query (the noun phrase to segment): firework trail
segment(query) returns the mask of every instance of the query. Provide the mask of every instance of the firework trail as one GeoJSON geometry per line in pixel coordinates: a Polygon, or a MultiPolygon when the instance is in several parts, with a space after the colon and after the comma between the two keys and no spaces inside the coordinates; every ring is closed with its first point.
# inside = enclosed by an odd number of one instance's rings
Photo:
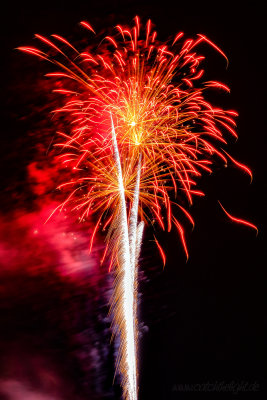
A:
{"type": "MultiPolygon", "coordinates": [[[[134,322],[135,314],[134,298],[135,294],[134,287],[135,273],[134,269],[135,265],[135,246],[131,246],[132,242],[135,242],[132,237],[136,232],[135,227],[137,219],[137,206],[133,207],[131,215],[133,214],[130,221],[131,233],[131,241],[130,239],[128,229],[127,213],[125,199],[125,191],[123,182],[123,178],[119,153],[117,143],[115,129],[111,115],[112,134],[114,153],[118,178],[120,201],[120,228],[121,232],[119,241],[121,249],[120,254],[120,267],[122,270],[122,302],[121,306],[123,316],[119,321],[116,317],[117,324],[125,324],[125,327],[119,329],[125,333],[125,344],[123,339],[121,345],[126,347],[120,351],[124,360],[122,361],[125,365],[127,372],[126,379],[128,380],[123,384],[127,389],[129,400],[133,400],[137,398],[137,380],[136,376],[137,372],[136,363],[136,344],[135,321],[134,322]]],[[[138,200],[138,192],[136,197],[138,200]]]]}
{"type": "MultiPolygon", "coordinates": [[[[194,225],[193,219],[183,205],[183,196],[191,206],[194,196],[204,196],[203,192],[195,189],[196,179],[206,171],[211,173],[214,159],[227,165],[228,159],[237,167],[252,176],[249,168],[233,159],[222,147],[227,144],[225,136],[230,135],[237,139],[235,119],[237,112],[213,107],[205,98],[204,93],[209,88],[230,91],[223,83],[212,81],[202,82],[204,71],[201,64],[205,57],[197,53],[196,49],[199,44],[208,44],[228,61],[221,49],[202,34],[193,39],[182,40],[183,32],[179,32],[171,42],[160,43],[149,19],[144,30],[137,16],[133,28],[116,25],[116,34],[105,36],[96,47],[95,41],[81,52],[60,35],[52,35],[51,39],[36,34],[36,38],[49,49],[45,51],[32,47],[22,47],[18,49],[48,61],[58,67],[58,71],[47,74],[54,80],[55,92],[61,94],[60,107],[53,112],[65,118],[65,127],[57,133],[63,140],[55,145],[59,150],[57,160],[72,171],[72,179],[60,185],[59,189],[68,191],[67,199],[58,207],[59,211],[68,206],[74,211],[78,211],[82,221],[92,214],[98,215],[90,243],[90,250],[97,231],[106,231],[106,248],[102,261],[109,257],[109,270],[115,270],[114,292],[111,307],[114,334],[119,334],[120,344],[117,366],[122,376],[123,397],[128,400],[136,400],[138,391],[137,374],[137,268],[145,222],[169,231],[175,226],[179,235],[187,257],[188,253],[183,226],[180,221],[180,213],[194,225]]],[[[256,229],[255,225],[231,215],[222,207],[227,216],[232,220],[256,229]]],[[[166,254],[155,236],[156,245],[165,264],[166,254]]],[[[84,21],[80,24],[92,34],[96,34],[91,25],[84,21]]]]}

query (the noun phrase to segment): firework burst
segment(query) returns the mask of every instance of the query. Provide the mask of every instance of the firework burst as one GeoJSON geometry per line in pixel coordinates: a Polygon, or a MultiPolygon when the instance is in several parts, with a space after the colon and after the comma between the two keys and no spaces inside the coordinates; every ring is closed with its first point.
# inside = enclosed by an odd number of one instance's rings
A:
{"type": "MultiPolygon", "coordinates": [[[[73,178],[58,188],[68,190],[68,196],[58,209],[63,209],[67,204],[80,213],[80,221],[90,214],[97,214],[95,227],[90,243],[91,250],[96,232],[107,229],[107,244],[103,259],[109,256],[109,268],[116,272],[114,291],[111,309],[114,317],[113,330],[120,335],[120,349],[118,359],[118,368],[123,378],[122,382],[124,399],[137,400],[137,319],[136,315],[137,269],[144,224],[151,223],[169,231],[174,227],[178,230],[187,258],[188,254],[183,227],[178,219],[181,212],[194,224],[192,217],[180,202],[182,193],[192,205],[193,197],[205,195],[195,188],[196,180],[204,171],[211,172],[214,160],[220,159],[225,165],[229,160],[251,176],[251,171],[228,155],[221,147],[226,144],[227,134],[237,138],[235,130],[237,112],[213,107],[205,98],[205,91],[211,87],[229,92],[229,87],[219,82],[211,81],[203,82],[204,71],[201,66],[204,56],[197,53],[197,45],[205,43],[227,59],[224,53],[212,42],[203,35],[199,35],[194,39],[183,40],[183,32],[179,32],[171,43],[160,43],[150,20],[142,27],[137,16],[133,28],[116,25],[114,35],[104,37],[96,49],[90,45],[81,52],[61,36],[53,35],[49,39],[40,35],[35,35],[48,50],[42,50],[32,47],[19,47],[22,51],[33,54],[54,64],[59,69],[47,75],[56,79],[57,87],[54,91],[63,95],[63,105],[53,112],[67,116],[69,122],[64,132],[58,132],[62,141],[56,144],[59,149],[58,160],[73,171],[73,178]]],[[[155,241],[165,265],[166,257],[163,250],[155,236],[155,241]]],[[[80,24],[93,35],[94,31],[90,24],[84,21],[80,24]]],[[[254,225],[233,217],[226,212],[229,217],[256,229],[254,225]]]]}

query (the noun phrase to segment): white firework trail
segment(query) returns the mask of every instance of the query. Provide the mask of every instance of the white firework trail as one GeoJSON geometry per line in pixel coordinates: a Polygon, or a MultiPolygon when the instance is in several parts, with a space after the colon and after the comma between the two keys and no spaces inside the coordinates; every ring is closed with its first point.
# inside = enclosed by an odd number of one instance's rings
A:
{"type": "MultiPolygon", "coordinates": [[[[139,195],[140,186],[141,168],[141,156],[140,154],[137,169],[137,174],[135,187],[132,205],[130,216],[129,225],[129,241],[131,264],[131,274],[134,297],[133,313],[134,317],[135,348],[136,354],[137,352],[138,329],[137,312],[137,307],[138,275],[138,261],[141,248],[142,237],[144,225],[144,223],[142,220],[138,225],[138,217],[139,195]]],[[[136,355],[136,361],[137,359],[137,353],[136,355]]]]}
{"type": "Polygon", "coordinates": [[[142,241],[144,228],[144,221],[141,221],[138,225],[137,229],[136,244],[135,259],[135,263],[137,267],[138,264],[139,256],[140,254],[142,241]]]}
{"type": "Polygon", "coordinates": [[[137,175],[135,189],[134,193],[133,200],[130,217],[129,232],[129,238],[130,254],[131,258],[132,272],[134,272],[136,263],[136,248],[137,236],[138,216],[139,194],[140,183],[141,167],[141,156],[140,154],[137,170],[137,175]]]}
{"type": "MultiPolygon", "coordinates": [[[[121,165],[115,130],[111,113],[112,136],[115,160],[117,170],[121,208],[120,223],[120,228],[121,232],[120,239],[121,254],[122,284],[122,316],[123,324],[125,324],[125,331],[121,337],[121,341],[125,341],[121,347],[123,352],[125,352],[124,356],[125,360],[124,383],[126,387],[125,390],[127,400],[137,400],[137,383],[136,328],[136,319],[135,282],[135,274],[132,267],[135,262],[136,236],[136,229],[134,225],[137,225],[138,197],[135,201],[135,206],[132,210],[132,221],[134,222],[130,229],[131,233],[135,235],[131,242],[134,247],[134,251],[130,249],[130,244],[125,196],[125,192],[121,165]]],[[[135,185],[138,186],[138,195],[139,193],[139,182],[135,185]]]]}

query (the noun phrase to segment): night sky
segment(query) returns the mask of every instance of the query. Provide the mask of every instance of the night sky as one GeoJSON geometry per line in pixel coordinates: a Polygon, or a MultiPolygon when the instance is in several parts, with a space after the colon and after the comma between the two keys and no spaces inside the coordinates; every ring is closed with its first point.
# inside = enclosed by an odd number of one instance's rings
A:
{"type": "Polygon", "coordinates": [[[185,223],[189,254],[188,263],[176,232],[157,234],[168,257],[164,271],[159,254],[154,250],[152,229],[146,229],[140,262],[139,307],[140,336],[139,355],[139,400],[168,400],[210,398],[226,399],[230,398],[251,399],[263,398],[266,390],[266,350],[266,315],[264,286],[266,281],[266,254],[264,250],[266,206],[266,185],[263,178],[266,162],[266,108],[266,35],[263,9],[255,2],[237,8],[230,2],[214,2],[212,6],[201,3],[174,1],[85,1],[80,0],[69,2],[55,0],[46,2],[7,2],[1,14],[1,108],[0,149],[1,153],[0,242],[0,400],[80,400],[121,399],[118,377],[112,384],[117,344],[110,341],[108,309],[112,280],[105,267],[98,267],[105,236],[98,236],[93,254],[89,255],[87,240],[90,233],[90,220],[83,227],[76,222],[75,216],[57,216],[44,227],[44,221],[60,199],[54,190],[57,184],[55,166],[47,153],[54,134],[52,119],[48,116],[53,107],[53,101],[47,91],[44,75],[49,69],[46,64],[13,49],[19,46],[34,45],[33,33],[47,34],[56,33],[74,41],[84,36],[77,24],[82,20],[88,20],[98,32],[117,23],[130,24],[135,15],[139,15],[142,22],[151,17],[158,33],[158,39],[163,41],[183,30],[187,37],[201,32],[216,43],[227,55],[230,62],[228,69],[223,58],[207,46],[201,46],[200,52],[205,55],[205,79],[222,81],[232,88],[230,94],[220,92],[209,96],[215,105],[238,111],[237,141],[230,139],[228,149],[230,154],[253,169],[253,180],[231,165],[226,169],[219,162],[212,175],[204,174],[197,187],[207,195],[202,198],[196,197],[190,211],[195,220],[195,230],[185,223]],[[218,200],[234,215],[252,222],[260,229],[257,237],[254,230],[230,221],[219,207],[218,200]],[[225,387],[228,383],[239,389],[239,394],[225,387]],[[186,392],[183,388],[190,383],[192,391],[186,392]],[[203,387],[211,383],[209,391],[203,387]]]}

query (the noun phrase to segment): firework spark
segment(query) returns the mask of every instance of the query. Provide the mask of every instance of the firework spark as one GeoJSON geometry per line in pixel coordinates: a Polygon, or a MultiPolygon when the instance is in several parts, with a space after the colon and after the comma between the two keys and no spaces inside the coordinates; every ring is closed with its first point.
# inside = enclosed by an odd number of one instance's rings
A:
{"type": "MultiPolygon", "coordinates": [[[[226,165],[229,158],[237,167],[251,176],[251,172],[247,167],[233,159],[222,147],[227,143],[225,137],[230,135],[236,138],[235,123],[236,112],[213,107],[205,98],[205,91],[211,88],[229,92],[229,88],[222,83],[214,81],[202,82],[204,70],[201,66],[204,56],[198,54],[196,48],[202,42],[210,46],[228,61],[225,55],[219,47],[203,35],[182,41],[183,32],[179,32],[171,43],[160,42],[150,20],[143,28],[137,16],[133,28],[116,25],[114,34],[105,36],[97,47],[93,44],[80,51],[58,34],[49,39],[40,35],[35,35],[48,50],[42,50],[32,47],[19,47],[22,51],[35,55],[50,62],[60,69],[47,75],[53,78],[56,85],[54,92],[61,94],[60,107],[53,112],[62,115],[68,120],[65,131],[58,132],[62,141],[56,144],[60,151],[57,157],[60,163],[72,169],[73,179],[58,186],[60,190],[68,190],[68,196],[59,209],[69,205],[72,210],[80,211],[80,221],[92,214],[98,215],[90,246],[91,250],[96,232],[108,228],[106,250],[103,257],[110,256],[110,266],[116,273],[114,292],[111,309],[114,316],[113,330],[120,335],[121,344],[118,359],[118,367],[123,377],[122,384],[124,399],[137,400],[137,314],[136,310],[137,268],[145,222],[169,231],[174,227],[178,230],[187,258],[188,254],[183,227],[180,222],[179,211],[194,225],[192,217],[180,203],[185,195],[190,205],[194,196],[204,196],[203,192],[195,189],[196,179],[205,171],[212,172],[213,162],[219,159],[226,165]]],[[[155,236],[155,241],[165,265],[166,256],[162,247],[155,236]]],[[[92,35],[96,31],[84,20],[81,24],[92,35]]],[[[254,225],[226,214],[233,220],[254,228],[254,225]]]]}

